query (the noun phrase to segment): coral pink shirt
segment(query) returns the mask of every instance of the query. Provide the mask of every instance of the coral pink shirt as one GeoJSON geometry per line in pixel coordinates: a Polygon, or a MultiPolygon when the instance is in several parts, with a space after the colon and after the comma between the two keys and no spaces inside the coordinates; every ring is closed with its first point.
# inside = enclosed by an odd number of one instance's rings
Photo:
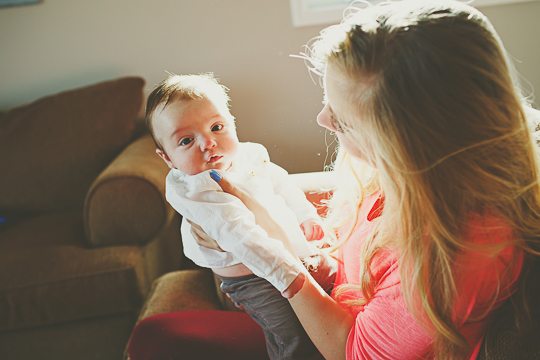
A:
{"type": "MultiPolygon", "coordinates": [[[[405,303],[401,289],[400,274],[396,254],[384,249],[374,256],[371,268],[376,285],[373,298],[366,305],[349,308],[357,317],[348,337],[346,352],[347,359],[408,359],[431,358],[433,335],[409,311],[405,303]]],[[[455,264],[458,296],[455,306],[454,320],[462,333],[473,349],[470,358],[475,359],[480,348],[488,319],[490,313],[512,294],[522,266],[523,256],[522,251],[516,252],[514,247],[508,246],[493,257],[482,253],[470,251],[458,257],[455,264]],[[519,257],[513,269],[507,266],[515,254],[519,257]],[[501,287],[493,304],[493,298],[497,291],[499,283],[501,287]]],[[[373,195],[366,199],[359,212],[359,220],[355,230],[340,252],[341,260],[336,279],[336,286],[342,284],[359,284],[361,279],[358,258],[362,241],[370,234],[374,224],[372,220],[379,216],[382,209],[382,202],[379,195],[373,195]]],[[[465,235],[471,242],[479,244],[496,244],[512,239],[511,229],[500,220],[491,216],[471,216],[465,235]]],[[[358,298],[360,293],[347,293],[346,298],[358,298]]]]}

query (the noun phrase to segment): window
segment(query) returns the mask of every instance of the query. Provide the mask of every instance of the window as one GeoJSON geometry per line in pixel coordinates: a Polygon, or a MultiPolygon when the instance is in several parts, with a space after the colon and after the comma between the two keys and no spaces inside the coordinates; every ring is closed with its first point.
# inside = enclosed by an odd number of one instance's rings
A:
{"type": "MultiPolygon", "coordinates": [[[[351,2],[351,0],[290,0],[291,13],[293,25],[297,27],[304,26],[336,23],[340,21],[343,15],[343,11],[351,2]]],[[[470,4],[479,7],[525,2],[536,1],[539,0],[473,0],[470,4]]],[[[371,0],[371,2],[380,2],[380,0],[371,0]]]]}
{"type": "Polygon", "coordinates": [[[35,4],[41,1],[42,0],[0,0],[0,7],[8,6],[12,6],[27,5],[35,4]]]}

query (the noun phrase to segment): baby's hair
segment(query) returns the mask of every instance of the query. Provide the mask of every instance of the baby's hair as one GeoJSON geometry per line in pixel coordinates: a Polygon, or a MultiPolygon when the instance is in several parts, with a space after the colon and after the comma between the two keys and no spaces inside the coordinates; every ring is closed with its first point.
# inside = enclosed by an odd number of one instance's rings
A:
{"type": "Polygon", "coordinates": [[[187,102],[195,100],[208,99],[227,120],[234,121],[234,117],[230,114],[229,107],[229,103],[228,88],[218,82],[212,73],[205,73],[203,74],[198,74],[180,75],[172,74],[158,84],[148,97],[146,107],[145,119],[147,127],[157,147],[162,150],[162,145],[155,136],[153,120],[156,111],[161,111],[173,101],[183,101],[187,102]]]}

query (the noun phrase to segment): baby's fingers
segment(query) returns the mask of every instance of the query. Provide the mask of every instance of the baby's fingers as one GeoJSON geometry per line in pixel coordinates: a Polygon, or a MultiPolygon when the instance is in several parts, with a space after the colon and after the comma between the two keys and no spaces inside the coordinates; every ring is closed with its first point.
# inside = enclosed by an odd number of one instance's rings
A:
{"type": "Polygon", "coordinates": [[[303,224],[300,224],[301,229],[303,232],[305,237],[308,241],[313,239],[313,227],[311,226],[307,226],[303,224]]]}
{"type": "Polygon", "coordinates": [[[322,227],[323,226],[317,225],[314,226],[314,234],[313,239],[315,240],[319,240],[323,238],[324,236],[324,231],[322,227]]]}

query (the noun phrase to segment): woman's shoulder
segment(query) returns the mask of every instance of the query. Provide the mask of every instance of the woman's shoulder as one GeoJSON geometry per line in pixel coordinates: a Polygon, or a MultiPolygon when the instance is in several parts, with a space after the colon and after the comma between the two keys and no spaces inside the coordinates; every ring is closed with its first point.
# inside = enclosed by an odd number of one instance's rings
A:
{"type": "Polygon", "coordinates": [[[457,253],[456,262],[457,271],[462,270],[466,272],[470,269],[474,273],[481,273],[486,276],[495,280],[499,280],[502,272],[508,271],[508,265],[521,265],[519,260],[522,256],[522,249],[518,246],[519,238],[510,223],[504,217],[493,212],[485,212],[481,213],[470,213],[467,223],[463,231],[463,241],[465,248],[457,253]]]}
{"type": "Polygon", "coordinates": [[[501,215],[493,211],[484,211],[480,212],[469,212],[464,229],[464,236],[470,241],[481,244],[487,243],[486,244],[512,240],[514,237],[512,226],[507,219],[501,215]]]}
{"type": "Polygon", "coordinates": [[[456,286],[459,295],[455,308],[457,319],[463,321],[472,317],[483,318],[498,304],[510,296],[514,291],[521,272],[523,261],[523,251],[518,245],[519,240],[510,223],[496,213],[471,214],[464,233],[464,241],[468,246],[457,254],[454,266],[456,286]]]}

